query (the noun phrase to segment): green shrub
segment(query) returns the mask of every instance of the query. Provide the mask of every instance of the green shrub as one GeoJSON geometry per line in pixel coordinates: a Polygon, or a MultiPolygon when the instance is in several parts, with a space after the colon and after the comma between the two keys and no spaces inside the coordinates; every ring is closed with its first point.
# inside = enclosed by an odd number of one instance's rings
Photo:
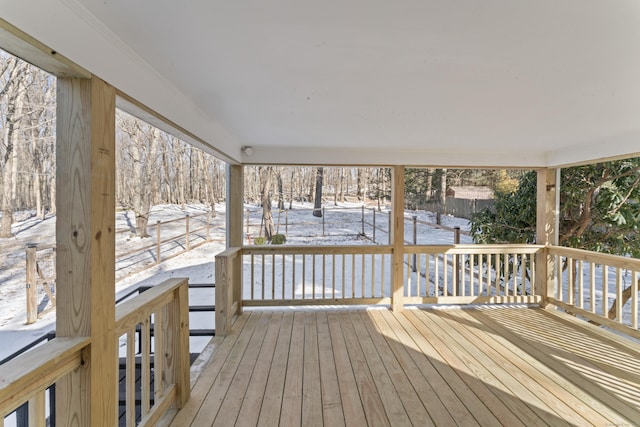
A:
{"type": "Polygon", "coordinates": [[[262,245],[266,244],[266,238],[262,236],[258,236],[260,237],[255,237],[253,243],[256,245],[262,245]]]}
{"type": "Polygon", "coordinates": [[[284,244],[286,242],[286,238],[285,235],[281,234],[277,234],[273,235],[271,240],[271,244],[278,245],[284,244]]]}

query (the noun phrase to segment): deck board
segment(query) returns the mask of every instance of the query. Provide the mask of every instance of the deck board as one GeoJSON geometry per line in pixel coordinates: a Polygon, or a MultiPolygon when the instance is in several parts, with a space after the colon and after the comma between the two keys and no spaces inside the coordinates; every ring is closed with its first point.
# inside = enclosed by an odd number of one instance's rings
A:
{"type": "Polygon", "coordinates": [[[434,425],[443,426],[466,425],[552,426],[567,425],[631,425],[640,418],[640,345],[587,324],[576,323],[575,319],[544,310],[512,306],[486,307],[463,309],[409,309],[399,313],[386,310],[252,310],[241,315],[229,336],[217,342],[212,358],[192,388],[192,397],[172,421],[173,426],[237,425],[242,426],[273,425],[434,425]]]}

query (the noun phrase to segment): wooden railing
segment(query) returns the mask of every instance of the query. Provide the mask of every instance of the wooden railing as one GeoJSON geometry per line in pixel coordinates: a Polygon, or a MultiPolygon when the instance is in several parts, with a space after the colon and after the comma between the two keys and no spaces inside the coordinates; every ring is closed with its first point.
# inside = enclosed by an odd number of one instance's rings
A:
{"type": "Polygon", "coordinates": [[[536,288],[535,267],[535,255],[543,250],[544,246],[526,245],[434,245],[430,246],[405,246],[404,292],[404,304],[445,303],[456,304],[465,303],[539,303],[541,298],[536,288]]]}
{"type": "MultiPolygon", "coordinates": [[[[560,247],[535,245],[459,245],[405,245],[402,249],[402,266],[394,265],[393,247],[387,246],[250,246],[232,249],[220,255],[216,263],[229,263],[224,271],[235,268],[235,273],[225,277],[224,285],[227,293],[226,305],[236,314],[244,306],[365,304],[391,304],[394,286],[392,282],[394,267],[403,269],[401,304],[481,304],[520,303],[552,305],[596,323],[618,330],[639,339],[639,300],[640,260],[560,247]],[[242,285],[237,279],[242,259],[242,285]]],[[[224,320],[225,332],[231,323],[231,316],[224,320]]]]}
{"type": "Polygon", "coordinates": [[[126,413],[125,417],[127,426],[144,425],[154,425],[169,407],[181,408],[188,399],[190,391],[188,279],[176,279],[167,280],[135,297],[122,303],[116,307],[116,334],[126,352],[126,413]],[[140,419],[137,425],[136,402],[136,391],[140,397],[140,419]],[[136,365],[140,366],[140,385],[136,388],[136,365]]]}
{"type": "Polygon", "coordinates": [[[242,252],[245,266],[242,304],[247,306],[256,305],[353,304],[389,304],[391,296],[391,260],[392,248],[388,246],[328,246],[320,247],[298,246],[254,246],[244,248],[242,252]]]}
{"type": "MultiPolygon", "coordinates": [[[[0,366],[0,426],[4,426],[4,418],[24,403],[28,402],[29,426],[46,426],[45,397],[48,388],[62,378],[74,371],[81,368],[87,358],[84,352],[89,350],[91,340],[87,337],[80,337],[68,338],[56,338],[0,366]]],[[[78,389],[74,395],[65,397],[75,400],[88,398],[78,389]]]]}
{"type": "Polygon", "coordinates": [[[640,260],[636,259],[562,247],[553,246],[548,249],[555,262],[557,284],[554,295],[548,299],[550,303],[571,313],[585,318],[594,323],[611,328],[640,339],[638,312],[638,281],[640,277],[640,260]]]}

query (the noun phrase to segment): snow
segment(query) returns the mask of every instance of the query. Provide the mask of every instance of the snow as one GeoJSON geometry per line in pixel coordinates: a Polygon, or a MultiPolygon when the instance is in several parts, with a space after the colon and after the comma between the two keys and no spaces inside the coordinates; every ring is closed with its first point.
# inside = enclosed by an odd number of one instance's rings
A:
{"type": "MultiPolygon", "coordinates": [[[[32,325],[25,325],[26,302],[24,286],[25,247],[27,243],[51,244],[55,242],[55,217],[48,216],[43,220],[37,219],[32,211],[19,212],[13,228],[14,237],[0,240],[2,256],[0,266],[0,359],[55,328],[55,311],[50,311],[32,325]]],[[[224,250],[225,230],[224,205],[215,207],[218,214],[211,222],[210,235],[213,241],[156,264],[155,249],[146,251],[143,255],[123,258],[116,268],[116,295],[120,296],[141,285],[154,285],[173,277],[188,277],[191,283],[214,283],[214,256],[224,250]],[[145,270],[131,273],[145,265],[145,270]]],[[[280,233],[287,233],[287,245],[372,245],[374,207],[364,207],[364,236],[363,231],[362,205],[354,203],[342,203],[337,206],[326,205],[324,219],[311,216],[312,205],[306,204],[294,204],[293,209],[281,212],[273,211],[274,220],[280,233]]],[[[390,296],[390,255],[377,254],[375,258],[376,270],[372,281],[371,255],[355,256],[355,263],[349,258],[336,257],[335,271],[342,271],[342,262],[348,270],[355,264],[355,274],[346,274],[345,283],[336,287],[336,297],[347,296],[390,296]],[[385,264],[384,290],[382,284],[382,256],[385,264]]],[[[275,298],[310,296],[315,290],[316,296],[324,292],[328,299],[333,297],[335,290],[327,284],[312,286],[311,268],[307,268],[303,280],[300,254],[293,263],[293,256],[286,256],[286,264],[295,265],[295,272],[288,267],[284,274],[280,263],[276,268],[274,284],[266,283],[265,292],[269,299],[274,292],[275,298]]],[[[413,242],[413,215],[417,221],[417,244],[453,244],[453,227],[459,227],[463,233],[469,231],[469,222],[465,219],[442,215],[442,224],[446,229],[435,227],[436,216],[433,212],[411,211],[405,213],[405,242],[413,242]]],[[[202,225],[202,221],[192,217],[207,211],[207,207],[202,205],[163,205],[153,207],[150,217],[150,239],[140,239],[127,231],[117,233],[117,252],[122,253],[155,242],[155,222],[183,218],[187,212],[192,216],[190,227],[192,231],[202,225]]],[[[376,244],[388,244],[389,210],[384,206],[381,211],[376,211],[376,244]]],[[[248,204],[246,208],[250,215],[249,232],[253,238],[259,234],[261,208],[248,204]]],[[[190,300],[197,300],[199,304],[213,304],[213,289],[191,289],[190,300]]],[[[162,228],[162,239],[184,233],[185,220],[177,220],[162,228]]],[[[211,328],[213,320],[210,313],[192,313],[192,327],[211,328]]],[[[132,212],[118,211],[116,215],[117,230],[128,229],[134,217],[132,212]]],[[[245,259],[244,298],[251,298],[250,263],[245,259]]],[[[328,256],[324,266],[327,279],[331,278],[334,260],[328,256]]],[[[171,249],[163,249],[163,258],[185,246],[182,240],[171,249]]],[[[597,307],[602,307],[603,290],[597,289],[593,296],[597,307]]],[[[260,297],[259,278],[254,279],[254,298],[260,297]]],[[[469,235],[461,234],[461,243],[473,243],[469,235]]],[[[265,276],[271,281],[271,267],[265,263],[265,276]]],[[[624,313],[625,322],[630,321],[630,311],[628,303],[624,313]]],[[[609,302],[615,297],[615,289],[608,289],[609,302]]],[[[590,292],[586,291],[584,304],[588,309],[590,292]]],[[[611,270],[609,283],[615,283],[615,272],[611,270]]],[[[43,305],[48,301],[42,291],[39,296],[43,305]]],[[[413,272],[411,282],[415,286],[417,275],[413,272]]],[[[192,243],[200,241],[192,234],[192,243]]],[[[312,259],[308,255],[305,262],[310,263],[312,259]]],[[[600,278],[601,272],[596,271],[596,278],[600,278]]],[[[321,282],[321,276],[317,275],[316,282],[321,282]]],[[[589,272],[586,268],[584,274],[587,279],[589,272]]],[[[339,273],[336,281],[343,279],[339,273]]],[[[566,280],[563,287],[566,295],[566,280]]]]}

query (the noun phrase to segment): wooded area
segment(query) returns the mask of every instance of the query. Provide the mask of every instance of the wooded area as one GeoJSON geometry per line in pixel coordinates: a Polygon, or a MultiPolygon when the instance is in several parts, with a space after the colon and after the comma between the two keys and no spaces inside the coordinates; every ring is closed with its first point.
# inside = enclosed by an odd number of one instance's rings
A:
{"type": "MultiPolygon", "coordinates": [[[[43,71],[0,50],[0,128],[3,134],[0,149],[0,186],[2,193],[0,204],[0,237],[10,237],[15,211],[32,209],[38,217],[44,218],[45,214],[55,214],[55,137],[56,79],[43,71]]],[[[206,153],[122,111],[118,111],[116,120],[117,152],[117,203],[121,208],[135,211],[136,235],[146,238],[149,212],[152,205],[198,203],[208,205],[215,214],[215,203],[225,200],[225,163],[206,153]]],[[[389,201],[391,196],[391,172],[389,168],[251,166],[245,168],[245,203],[255,203],[264,209],[265,236],[269,238],[274,233],[270,216],[271,203],[276,201],[278,209],[291,208],[294,201],[314,202],[313,215],[320,216],[323,204],[338,204],[346,201],[381,206],[389,201]]],[[[453,185],[484,185],[496,190],[508,190],[516,184],[520,171],[424,168],[406,170],[406,197],[414,195],[444,204],[446,188],[453,185]]]]}

